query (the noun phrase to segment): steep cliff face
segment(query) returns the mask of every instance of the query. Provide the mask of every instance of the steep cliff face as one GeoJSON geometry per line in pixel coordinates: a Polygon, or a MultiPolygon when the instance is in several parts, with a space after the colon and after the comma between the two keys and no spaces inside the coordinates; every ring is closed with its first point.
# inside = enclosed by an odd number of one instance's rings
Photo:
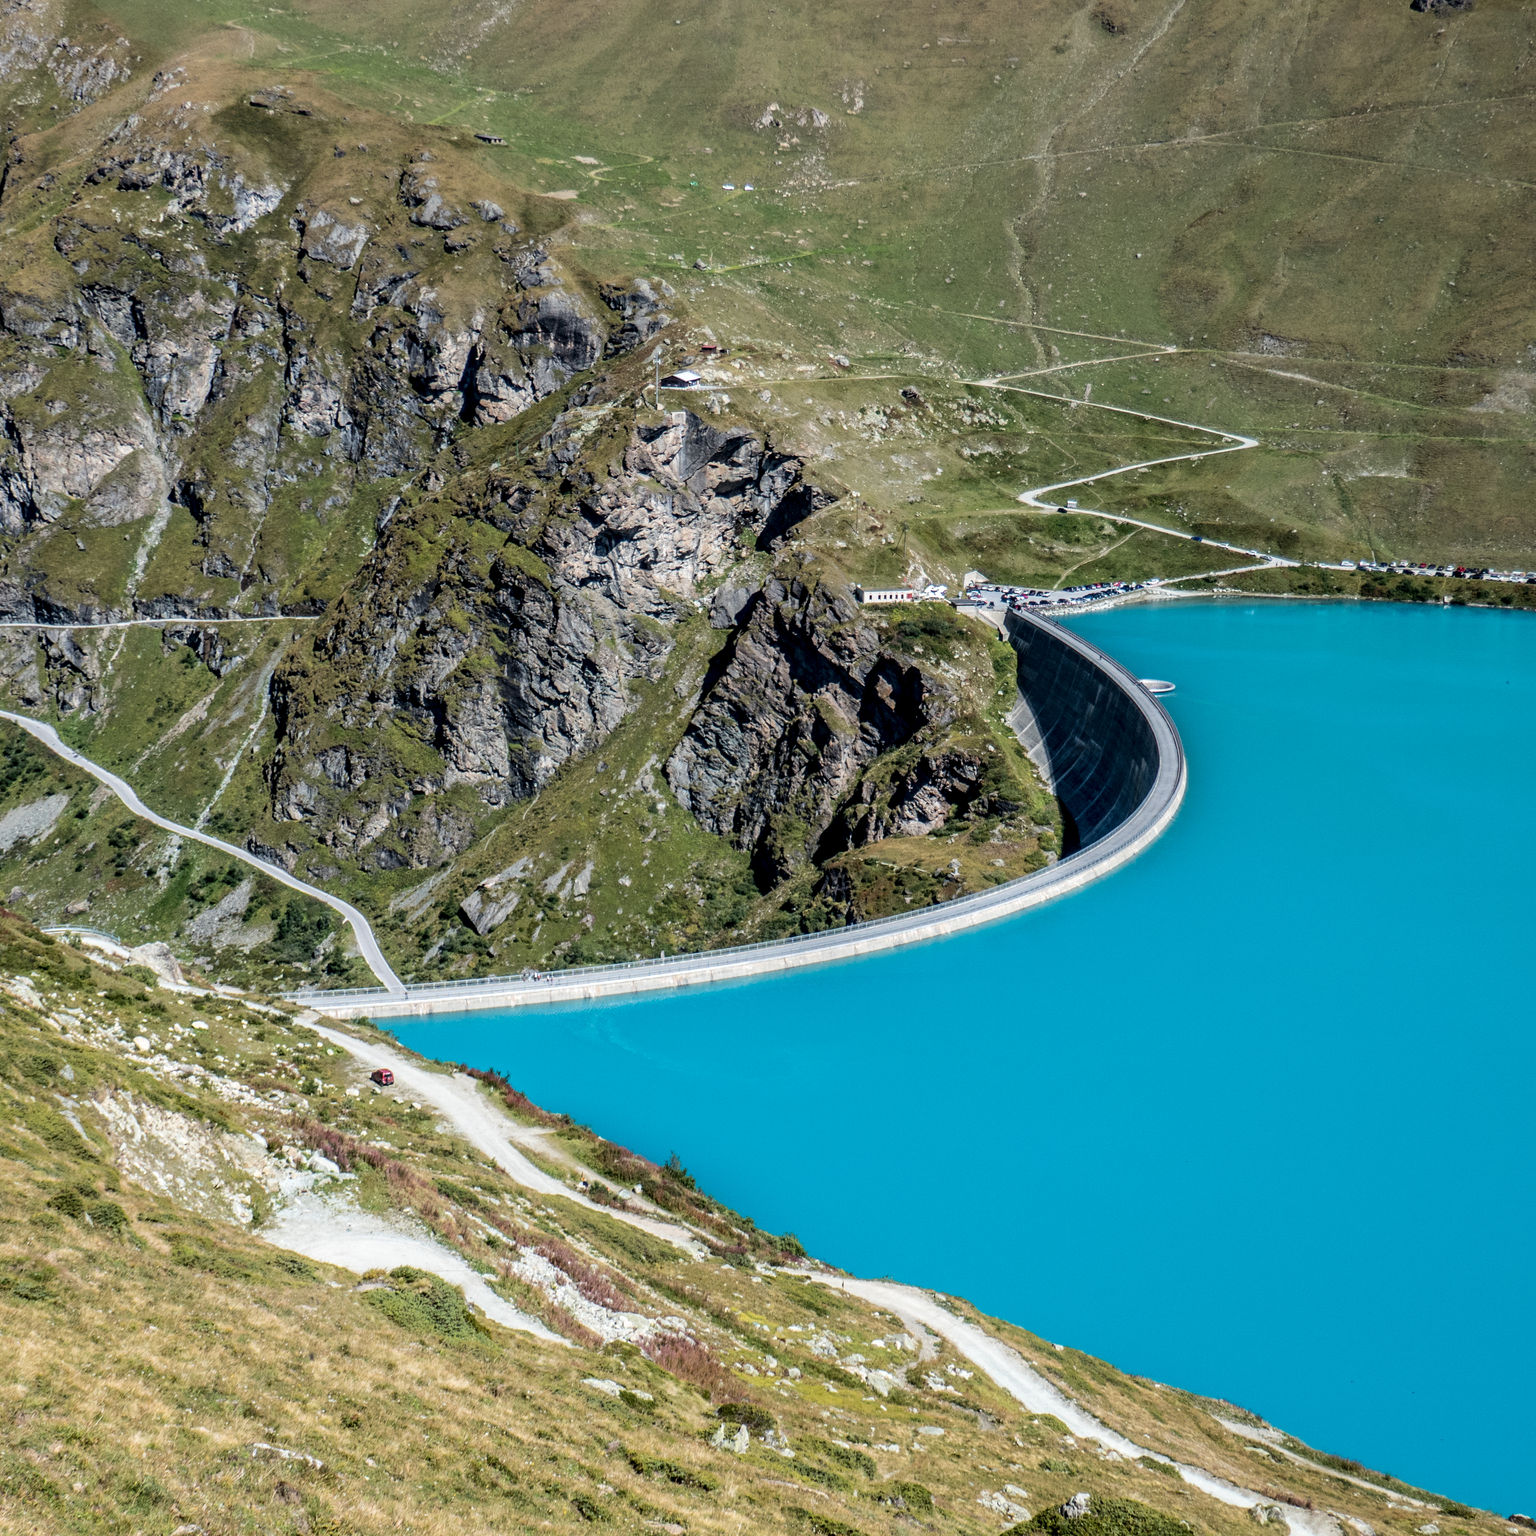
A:
{"type": "Polygon", "coordinates": [[[420,801],[469,785],[471,804],[494,809],[533,795],[568,761],[595,748],[638,703],[637,684],[658,681],[672,649],[675,624],[698,592],[812,495],[801,485],[799,461],[774,453],[754,433],[713,428],[689,412],[628,426],[602,479],[592,472],[594,434],[613,433],[613,407],[603,404],[566,411],[538,444],[527,479],[464,477],[396,518],[339,610],[273,678],[279,747],[267,771],[276,821],[307,823],[316,838],[380,865],[433,863],[460,851],[475,815],[439,811],[421,833],[420,801]],[[398,818],[409,805],[419,832],[402,834],[398,818]]]}
{"type": "Polygon", "coordinates": [[[940,731],[954,720],[960,706],[956,693],[934,672],[887,647],[846,590],[833,585],[774,578],[752,599],[722,666],[666,766],[667,779],[680,800],[702,824],[751,854],[761,882],[775,884],[814,855],[839,806],[868,764],[923,731],[940,731]]]}
{"type": "Polygon", "coordinates": [[[789,908],[805,927],[861,919],[957,895],[1040,867],[1059,850],[1060,811],[1011,737],[999,737],[985,721],[995,690],[978,693],[977,681],[1011,679],[1011,659],[989,632],[941,610],[862,610],[837,580],[785,576],[772,579],[750,597],[680,740],[665,768],[677,798],[704,825],[747,854],[763,890],[792,882],[789,908]]]}
{"type": "MultiPolygon", "coordinates": [[[[402,123],[327,95],[315,76],[274,82],[209,50],[160,69],[109,41],[70,42],[68,0],[33,0],[0,13],[0,105],[15,123],[0,187],[0,615],[18,622],[267,615],[275,626],[0,635],[0,684],[22,706],[74,716],[154,800],[174,793],[257,853],[370,901],[400,898],[416,955],[491,959],[545,963],[711,944],[795,914],[820,864],[868,845],[924,838],[993,804],[978,746],[954,738],[976,712],[963,673],[857,609],[838,577],[814,581],[786,539],[833,498],[805,478],[800,452],[769,440],[761,421],[792,422],[714,389],[702,411],[648,412],[639,349],[667,336],[682,297],[661,281],[591,270],[570,202],[518,188],[468,135],[402,123]]],[[[718,384],[752,362],[721,359],[711,334],[709,360],[718,384]]],[[[178,854],[142,874],[167,890],[178,854]]]]}
{"type": "MultiPolygon", "coordinates": [[[[0,190],[0,207],[13,230],[0,261],[0,552],[17,616],[61,604],[81,616],[192,608],[275,608],[316,598],[313,559],[369,508],[362,489],[417,471],[459,425],[506,422],[593,365],[655,334],[670,318],[652,286],[583,291],[528,228],[552,225],[551,204],[532,202],[438,134],[431,149],[402,138],[397,126],[282,87],[233,99],[215,68],[192,66],[117,85],[123,111],[83,143],[45,132],[14,139],[0,190]],[[86,580],[64,571],[76,543],[121,528],[86,580]]],[[[52,10],[37,6],[17,43],[32,71],[63,65],[47,35],[52,10]]]]}

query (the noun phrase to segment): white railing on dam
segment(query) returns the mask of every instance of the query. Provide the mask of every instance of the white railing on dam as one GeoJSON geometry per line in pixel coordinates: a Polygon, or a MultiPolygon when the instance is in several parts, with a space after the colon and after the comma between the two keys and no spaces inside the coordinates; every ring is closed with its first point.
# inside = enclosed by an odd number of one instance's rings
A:
{"type": "Polygon", "coordinates": [[[1020,658],[1020,693],[1029,727],[1021,740],[1072,816],[1082,844],[1048,869],[914,912],[874,919],[831,930],[682,955],[563,969],[530,980],[517,976],[409,984],[401,994],[382,987],[293,994],[292,999],[339,1017],[394,1017],[588,1000],[688,985],[733,981],[866,955],[959,932],[1045,904],[1112,872],[1149,846],[1172,821],[1184,794],[1187,775],[1182,743],[1166,711],[1121,664],[1067,629],[1032,613],[1009,614],[1006,631],[1020,658]]]}

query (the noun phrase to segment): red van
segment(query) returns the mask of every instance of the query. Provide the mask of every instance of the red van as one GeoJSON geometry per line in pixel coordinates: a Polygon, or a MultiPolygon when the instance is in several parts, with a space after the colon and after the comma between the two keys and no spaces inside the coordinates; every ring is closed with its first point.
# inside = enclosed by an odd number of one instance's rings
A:
{"type": "Polygon", "coordinates": [[[385,1068],[380,1068],[370,1073],[370,1080],[382,1088],[394,1085],[394,1076],[392,1070],[385,1068]]]}

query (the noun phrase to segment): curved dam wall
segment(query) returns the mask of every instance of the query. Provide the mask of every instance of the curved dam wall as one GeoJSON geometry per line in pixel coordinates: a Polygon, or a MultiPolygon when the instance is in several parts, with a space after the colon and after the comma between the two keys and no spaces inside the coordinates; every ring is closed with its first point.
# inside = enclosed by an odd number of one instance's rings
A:
{"type": "Polygon", "coordinates": [[[1161,834],[1177,812],[1186,784],[1185,761],[1177,733],[1162,707],[1124,667],[1070,631],[1035,615],[1008,613],[1003,629],[1019,656],[1019,699],[1009,723],[1074,820],[1080,846],[1049,868],[939,905],[816,934],[690,955],[563,970],[536,981],[512,977],[414,985],[399,995],[383,988],[295,995],[292,999],[339,1018],[364,1015],[374,1019],[583,1001],[683,986],[732,981],[867,955],[956,933],[1045,904],[1099,879],[1135,857],[1161,834]]]}
{"type": "Polygon", "coordinates": [[[1069,631],[1032,615],[1008,612],[1003,629],[1019,657],[1018,681],[1021,700],[1009,720],[1029,756],[1074,820],[1079,848],[1087,848],[1128,820],[1154,787],[1163,751],[1156,725],[1162,710],[1125,670],[1069,631]],[[1154,714],[1147,712],[1143,701],[1153,702],[1154,714]]]}

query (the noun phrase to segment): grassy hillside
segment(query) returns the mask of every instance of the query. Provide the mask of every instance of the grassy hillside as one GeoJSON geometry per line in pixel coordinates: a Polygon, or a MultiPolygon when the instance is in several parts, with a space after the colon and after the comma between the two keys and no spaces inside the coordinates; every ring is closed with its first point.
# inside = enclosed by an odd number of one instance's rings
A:
{"type": "MultiPolygon", "coordinates": [[[[409,0],[355,7],[318,0],[283,7],[122,3],[69,12],[129,37],[139,73],[178,60],[216,98],[287,80],[368,115],[370,131],[454,143],[487,179],[566,199],[537,206],[568,222],[560,243],[572,264],[600,279],[648,271],[680,286],[696,325],[768,355],[736,360],[740,386],[770,390],[796,427],[810,429],[798,376],[826,376],[830,353],[847,356],[855,373],[950,379],[1020,375],[1049,391],[1170,407],[1170,413],[1264,437],[1242,468],[1218,462],[1157,493],[1202,515],[1296,527],[1302,550],[1536,563],[1528,497],[1533,332],[1524,287],[1531,96],[1523,77],[1530,8],[1513,0],[1488,0],[1468,12],[1163,4],[995,5],[873,15],[859,5],[578,5],[467,0],[450,11],[409,0]]],[[[58,120],[47,77],[12,109],[23,132],[58,120]]],[[[1027,443],[996,487],[998,504],[1049,469],[1027,443]]],[[[1075,447],[1091,413],[1054,409],[1055,434],[1075,447]]],[[[891,488],[855,472],[848,482],[877,499],[891,488]]],[[[105,101],[50,135],[84,131],[105,101]]]]}
{"type": "MultiPolygon", "coordinates": [[[[819,368],[834,350],[868,373],[908,359],[929,377],[1011,375],[1126,352],[1121,337],[1188,349],[1131,377],[1077,366],[1036,378],[1131,405],[1147,391],[1195,420],[1285,436],[1256,455],[1238,496],[1255,522],[1291,517],[1313,547],[1527,562],[1536,534],[1514,491],[1529,475],[1533,324],[1523,297],[1532,99],[1524,78],[1530,9],[1511,0],[1462,13],[1332,5],[1305,11],[1244,4],[985,5],[874,13],[859,5],[520,5],[515,16],[488,0],[443,14],[421,3],[355,10],[319,0],[263,22],[338,88],[424,122],[506,136],[508,147],[486,153],[537,187],[574,190],[585,216],[572,245],[593,268],[692,272],[689,300],[722,338],[758,340],[819,368]]],[[[1220,500],[1231,477],[1223,465],[1199,473],[1189,497],[1220,500]]]]}
{"type": "MultiPolygon", "coordinates": [[[[1239,1536],[1254,1519],[1199,1492],[1164,1463],[1121,1459],[1018,1404],[945,1341],[839,1289],[836,1275],[695,1189],[679,1162],[654,1166],[493,1082],[478,1091],[569,1194],[531,1194],[404,1091],[374,1091],[350,1057],[261,999],[177,995],[101,966],[0,916],[0,1329],[7,1339],[0,1520],[8,1529],[92,1533],[196,1529],[217,1536],[257,1529],[342,1533],[552,1530],[848,1532],[1059,1530],[1057,1507],[1078,1491],[1090,1494],[1091,1531],[1239,1536]],[[419,1264],[361,1274],[283,1248],[282,1223],[297,1208],[406,1238],[471,1272],[543,1334],[500,1325],[419,1264]],[[683,1224],[692,1254],[627,1222],[639,1210],[683,1224]]],[[[1390,1536],[1409,1536],[1430,1517],[1490,1536],[1505,1525],[1269,1432],[1251,1413],[1137,1378],[941,1298],[952,1311],[996,1335],[1071,1396],[1151,1449],[1259,1489],[1273,1505],[1309,1506],[1390,1536]],[[1270,1434],[1246,1440],[1222,1421],[1270,1434]]]]}
{"type": "MultiPolygon", "coordinates": [[[[813,570],[826,582],[959,581],[968,569],[1027,584],[1202,577],[1231,560],[1192,541],[1107,520],[1089,507],[1303,560],[1403,557],[1536,568],[1532,443],[1536,347],[1525,276],[1530,227],[1529,5],[1270,8],[1235,0],[1091,0],[880,11],[849,4],[631,4],[293,0],[44,0],[6,15],[0,111],[14,137],[0,200],[0,342],[8,380],[0,471],[0,607],[17,618],[234,612],[264,621],[239,630],[0,632],[0,687],[137,783],[157,809],[253,842],[391,919],[399,963],[422,976],[674,949],[826,922],[848,908],[813,887],[837,851],[809,824],[810,867],[763,878],[744,842],[706,831],[661,787],[646,824],[621,818],[603,762],[635,784],[667,759],[729,647],[700,599],[813,570]],[[588,738],[513,806],[456,772],[431,734],[477,686],[490,699],[518,648],[466,617],[509,561],[538,579],[533,526],[485,506],[525,492],[539,519],[580,518],[583,490],[619,472],[625,439],[679,404],[800,464],[814,510],[763,549],[742,545],[623,634],[598,624],[590,665],[653,641],[666,660],[624,689],[622,728],[588,738]],[[357,676],[311,661],[336,623],[402,586],[418,610],[438,568],[463,587],[426,627],[464,625],[466,665],[434,636],[412,635],[375,732],[349,717],[350,744],[381,749],[329,822],[307,819],[273,698],[302,673],[311,717],[350,702],[357,676]],[[460,920],[474,885],[516,865],[580,868],[606,838],[616,880],[589,903],[530,901],[492,938],[460,920]],[[1215,428],[1251,434],[1256,448],[1114,476],[1084,488],[1076,517],[1023,508],[1022,489],[1216,446],[1215,428]],[[688,364],[705,389],[648,399],[657,370],[688,364]],[[576,422],[580,451],[557,475],[548,441],[576,422]]],[[[141,837],[126,860],[96,805],[71,842],[1,849],[34,917],[55,917],[85,894],[130,937],[184,934],[222,871],[141,837]]],[[[1520,603],[1527,590],[1270,571],[1237,581],[1255,590],[1520,603]]],[[[877,865],[848,872],[873,911],[932,897],[953,854],[891,841],[877,865]]],[[[259,902],[222,934],[228,975],[346,965],[334,951],[276,963],[254,934],[282,916],[259,902]]],[[[945,662],[975,713],[994,694],[996,657],[978,639],[945,662]]],[[[508,750],[541,750],[508,726],[508,750]]]]}

